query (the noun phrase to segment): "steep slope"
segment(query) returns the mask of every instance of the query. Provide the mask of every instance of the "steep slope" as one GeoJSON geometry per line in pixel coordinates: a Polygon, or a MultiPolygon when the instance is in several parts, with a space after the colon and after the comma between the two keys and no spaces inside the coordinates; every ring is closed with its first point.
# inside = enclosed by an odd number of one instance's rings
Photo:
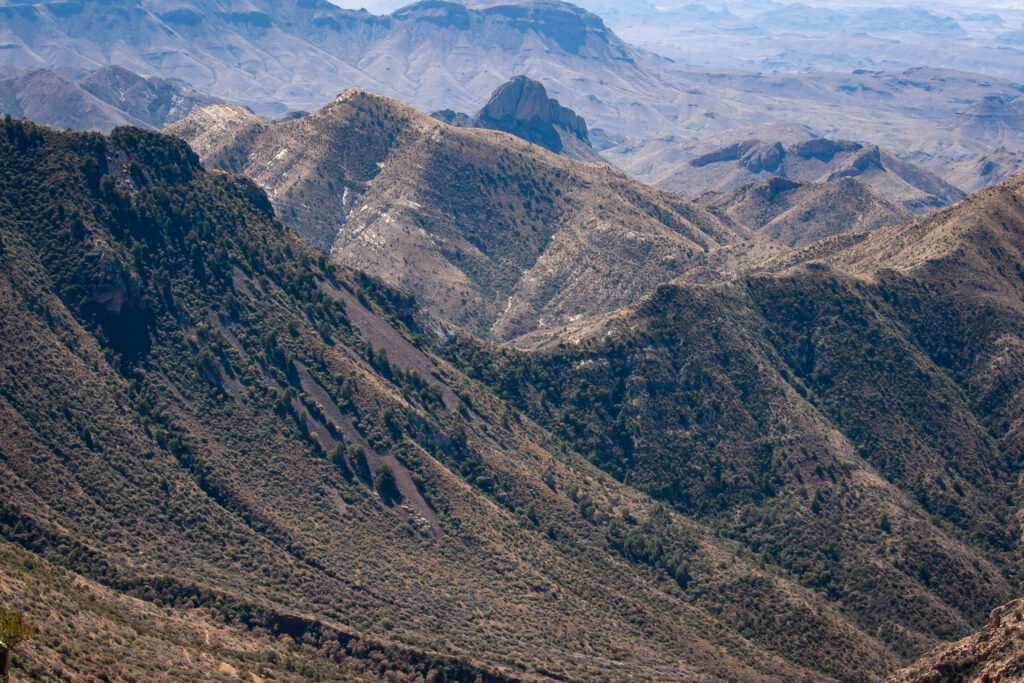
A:
{"type": "Polygon", "coordinates": [[[572,110],[561,106],[557,100],[549,98],[543,84],[523,76],[517,76],[495,90],[487,104],[473,117],[448,110],[431,114],[436,118],[446,123],[460,127],[476,127],[503,131],[539,145],[553,152],[582,161],[602,161],[601,156],[591,147],[586,121],[572,110]]]}
{"type": "Polygon", "coordinates": [[[181,141],[136,130],[116,128],[111,137],[58,133],[19,121],[0,122],[0,534],[0,593],[37,620],[49,609],[62,609],[61,618],[46,619],[42,639],[18,653],[23,670],[41,676],[148,678],[171,645],[186,659],[160,672],[169,680],[194,680],[196,668],[215,664],[226,679],[251,667],[253,647],[267,653],[267,680],[283,665],[285,680],[339,678],[459,681],[564,680],[876,680],[895,667],[897,656],[874,636],[853,625],[822,595],[801,587],[703,526],[612,480],[535,423],[423,349],[435,326],[420,318],[407,298],[368,278],[330,266],[274,219],[266,196],[248,181],[203,169],[181,141]],[[114,640],[102,656],[59,662],[54,653],[81,652],[86,643],[65,644],[84,629],[114,640]],[[111,665],[105,660],[135,643],[139,648],[111,665]]]}
{"type": "Polygon", "coordinates": [[[640,185],[607,165],[580,164],[500,132],[450,127],[399,103],[358,91],[346,91],[328,106],[306,117],[267,124],[240,108],[220,106],[201,111],[168,129],[191,144],[206,164],[246,174],[265,190],[281,215],[316,248],[330,250],[336,262],[369,272],[409,291],[439,317],[490,336],[508,340],[542,327],[556,326],[575,317],[613,310],[685,271],[692,260],[722,244],[737,241],[741,236],[704,210],[673,195],[640,185]]]}
{"type": "Polygon", "coordinates": [[[161,128],[187,115],[197,108],[214,103],[215,98],[202,95],[181,84],[155,77],[144,78],[118,67],[106,67],[76,79],[45,69],[25,70],[0,80],[0,113],[26,117],[43,124],[59,128],[105,132],[123,124],[149,128],[161,128]]]}
{"type": "Polygon", "coordinates": [[[981,683],[985,681],[1012,681],[1024,679],[1024,601],[1015,601],[993,611],[986,627],[978,633],[954,645],[942,648],[930,654],[914,665],[888,679],[889,683],[981,683]]]}
{"type": "Polygon", "coordinates": [[[990,609],[1022,593],[1021,536],[1024,459],[1024,381],[1019,370],[1024,346],[1024,175],[942,211],[910,223],[827,239],[731,273],[699,268],[618,313],[570,324],[558,334],[549,333],[531,350],[496,348],[465,338],[447,347],[448,355],[614,476],[712,524],[806,586],[827,594],[851,620],[908,656],[981,627],[990,609]]]}
{"type": "Polygon", "coordinates": [[[29,118],[56,127],[80,130],[110,130],[119,125],[144,125],[142,121],[138,120],[88,92],[78,84],[53,71],[41,69],[28,71],[0,80],[0,113],[29,118]]]}
{"type": "Polygon", "coordinates": [[[229,624],[210,607],[171,607],[127,596],[50,562],[11,543],[0,540],[0,595],[4,597],[5,609],[19,611],[39,633],[14,652],[12,680],[91,680],[102,676],[111,681],[154,680],[179,681],[218,680],[293,680],[318,676],[337,681],[383,681],[388,673],[405,674],[416,669],[397,650],[366,642],[354,642],[345,650],[349,658],[344,664],[297,646],[295,642],[237,624],[229,624]],[[386,655],[395,659],[381,670],[371,654],[386,655]]]}
{"type": "Polygon", "coordinates": [[[922,165],[935,173],[940,173],[955,186],[969,192],[977,192],[994,185],[1011,176],[1024,171],[1024,152],[1011,152],[1003,148],[989,149],[989,150],[949,157],[923,158],[922,165]]]}
{"type": "Polygon", "coordinates": [[[659,185],[692,197],[707,192],[720,192],[734,190],[766,177],[780,177],[799,182],[823,183],[843,178],[855,178],[890,200],[918,213],[943,207],[963,197],[963,192],[930,173],[874,146],[867,146],[854,142],[817,138],[786,146],[779,142],[748,140],[710,151],[693,158],[687,168],[663,179],[659,185]]]}
{"type": "Polygon", "coordinates": [[[855,178],[843,178],[825,183],[799,183],[775,176],[731,192],[714,193],[702,196],[697,200],[700,204],[744,227],[761,232],[790,246],[800,246],[841,232],[862,232],[905,221],[911,218],[910,212],[882,196],[855,178]]]}
{"type": "Polygon", "coordinates": [[[81,87],[99,99],[113,106],[150,127],[159,129],[183,118],[195,110],[216,102],[216,98],[198,93],[182,83],[156,77],[144,78],[116,65],[99,69],[87,75],[78,82],[81,87]]]}

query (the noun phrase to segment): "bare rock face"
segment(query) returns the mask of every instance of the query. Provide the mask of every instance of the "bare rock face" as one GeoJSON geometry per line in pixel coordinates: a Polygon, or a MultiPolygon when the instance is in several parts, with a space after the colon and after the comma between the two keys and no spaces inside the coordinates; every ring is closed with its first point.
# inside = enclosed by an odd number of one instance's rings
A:
{"type": "Polygon", "coordinates": [[[517,76],[495,90],[487,104],[473,120],[473,125],[508,132],[560,154],[566,146],[562,135],[566,133],[589,145],[588,131],[586,121],[572,110],[562,106],[557,100],[549,98],[544,85],[524,76],[517,76]]]}
{"type": "Polygon", "coordinates": [[[785,151],[780,142],[771,143],[754,140],[750,140],[734,144],[699,157],[691,161],[691,166],[695,168],[702,168],[709,165],[725,162],[735,162],[741,167],[753,174],[778,170],[785,156],[785,151]]]}
{"type": "Polygon", "coordinates": [[[520,74],[497,88],[484,108],[474,116],[448,109],[434,112],[431,117],[453,126],[465,128],[474,127],[506,132],[558,154],[580,161],[597,162],[605,161],[590,142],[587,121],[571,109],[563,106],[556,100],[549,97],[544,84],[520,74]]]}
{"type": "Polygon", "coordinates": [[[1024,600],[1017,600],[993,611],[986,627],[976,634],[957,643],[934,651],[912,666],[889,679],[889,683],[930,683],[1018,681],[1024,680],[1024,606],[1024,600]]]}

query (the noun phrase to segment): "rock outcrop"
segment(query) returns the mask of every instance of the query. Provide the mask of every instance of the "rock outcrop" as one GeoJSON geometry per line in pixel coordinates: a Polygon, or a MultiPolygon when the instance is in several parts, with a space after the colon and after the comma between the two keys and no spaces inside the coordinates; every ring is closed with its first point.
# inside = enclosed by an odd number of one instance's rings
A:
{"type": "Polygon", "coordinates": [[[993,611],[986,627],[976,634],[948,647],[937,649],[912,666],[891,677],[887,683],[957,683],[1007,682],[1024,680],[1024,599],[1012,602],[993,611]]]}
{"type": "Polygon", "coordinates": [[[587,122],[584,118],[549,96],[543,84],[526,76],[518,75],[498,87],[492,94],[487,104],[474,116],[447,109],[431,114],[436,119],[453,126],[482,128],[506,132],[562,155],[582,161],[603,161],[590,142],[587,122]]]}

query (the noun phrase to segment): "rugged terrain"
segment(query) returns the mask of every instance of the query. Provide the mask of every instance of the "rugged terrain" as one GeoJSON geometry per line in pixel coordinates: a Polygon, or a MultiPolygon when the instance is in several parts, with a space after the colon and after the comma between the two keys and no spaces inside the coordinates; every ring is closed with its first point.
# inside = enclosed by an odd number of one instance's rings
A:
{"type": "MultiPolygon", "coordinates": [[[[129,681],[156,669],[184,681],[213,666],[226,681],[247,672],[271,680],[389,676],[498,680],[877,680],[938,644],[983,626],[991,609],[1021,594],[1020,533],[1022,284],[1024,178],[1017,178],[923,219],[865,233],[839,235],[793,251],[741,239],[695,256],[683,276],[618,311],[584,317],[520,338],[521,350],[451,333],[402,294],[369,277],[334,267],[275,220],[270,200],[251,181],[201,168],[192,151],[170,137],[120,128],[110,137],[62,133],[7,119],[0,134],[0,238],[3,365],[0,377],[0,527],[5,543],[0,591],[46,626],[39,641],[19,652],[18,669],[46,679],[90,674],[103,665],[129,681]],[[128,656],[105,665],[76,637],[95,632],[138,654],[182,647],[183,663],[128,656]]],[[[500,133],[457,130],[363,93],[350,93],[303,124],[335,116],[372,135],[457,136],[463,151],[501,141],[510,152],[564,173],[581,168],[633,185],[604,167],[577,164],[500,133]],[[368,124],[403,115],[410,130],[368,124]]],[[[240,140],[266,125],[226,108],[240,140]]]]}
{"type": "Polygon", "coordinates": [[[963,192],[928,171],[901,160],[877,147],[854,142],[815,138],[788,145],[782,143],[753,139],[704,152],[689,161],[688,167],[660,178],[659,185],[687,196],[696,196],[709,192],[726,192],[741,188],[766,178],[782,178],[803,183],[827,183],[846,178],[855,178],[881,196],[915,213],[921,213],[944,207],[963,197],[963,192]]]}
{"type": "Polygon", "coordinates": [[[639,184],[606,164],[580,164],[501,132],[449,126],[397,102],[360,91],[347,91],[327,106],[307,116],[269,124],[239,107],[218,105],[199,111],[168,129],[187,140],[207,164],[247,175],[266,191],[277,210],[305,239],[341,264],[366,271],[408,291],[438,317],[486,336],[507,339],[628,304],[656,285],[682,274],[703,254],[720,245],[739,241],[746,234],[677,196],[639,184]]]}
{"type": "Polygon", "coordinates": [[[561,106],[558,101],[549,98],[543,84],[523,76],[517,76],[495,90],[487,104],[474,116],[446,110],[432,114],[437,119],[454,126],[484,128],[503,131],[539,145],[551,151],[582,161],[602,161],[601,157],[593,148],[589,139],[586,121],[570,109],[561,106]]]}
{"type": "Polygon", "coordinates": [[[846,177],[823,183],[800,183],[776,176],[733,191],[706,194],[698,198],[698,203],[742,226],[765,234],[790,246],[799,246],[843,232],[862,232],[909,220],[912,214],[905,208],[889,200],[855,178],[846,177]]]}
{"type": "Polygon", "coordinates": [[[834,237],[725,270],[717,266],[735,247],[710,254],[708,263],[621,311],[520,340],[521,349],[498,348],[467,337],[446,348],[451,358],[615,477],[706,522],[836,602],[843,614],[905,655],[983,624],[990,609],[1021,594],[1022,429],[1020,355],[1024,333],[1024,177],[1020,176],[927,217],[870,232],[834,237]]]}
{"type": "Polygon", "coordinates": [[[213,103],[217,99],[195,92],[183,84],[155,77],[143,78],[118,66],[101,68],[78,78],[56,71],[44,69],[21,69],[0,80],[0,114],[24,117],[45,125],[76,130],[107,132],[118,126],[125,125],[159,129],[184,117],[196,109],[213,103]]]}
{"type": "MultiPolygon", "coordinates": [[[[204,169],[180,140],[132,129],[116,129],[112,136],[60,133],[9,119],[0,124],[0,338],[3,354],[0,370],[0,588],[7,606],[26,611],[43,633],[16,653],[16,673],[49,680],[106,676],[111,680],[167,679],[372,680],[504,681],[509,680],[878,680],[914,653],[967,631],[982,607],[1012,591],[1001,556],[955,540],[863,467],[855,474],[880,495],[890,518],[894,533],[879,537],[881,577],[910,592],[905,601],[874,605],[881,623],[910,609],[915,616],[882,628],[836,598],[848,576],[836,573],[825,591],[793,571],[773,552],[671,508],[605,474],[568,444],[588,444],[551,433],[429,351],[448,337],[404,296],[367,277],[331,266],[274,218],[268,198],[249,181],[204,169]],[[923,565],[933,571],[933,588],[917,575],[923,565]]],[[[967,483],[970,515],[1002,510],[998,502],[975,506],[973,484],[967,483]]]]}
{"type": "MultiPolygon", "coordinates": [[[[948,164],[975,161],[996,148],[969,149],[955,133],[966,125],[978,140],[995,140],[1012,155],[1024,151],[1022,129],[1005,126],[1006,117],[988,115],[1000,107],[1012,119],[1015,109],[1010,103],[1024,92],[1020,84],[988,75],[937,69],[893,67],[891,62],[859,69],[791,73],[771,65],[746,72],[688,67],[626,44],[596,15],[557,0],[512,0],[486,3],[418,2],[384,17],[340,8],[324,0],[250,0],[244,3],[165,0],[85,0],[63,3],[4,0],[0,5],[2,63],[16,67],[85,68],[118,65],[147,76],[180,79],[200,91],[249,106],[262,115],[279,116],[290,110],[311,111],[340,90],[355,86],[401,100],[424,111],[451,110],[469,112],[480,110],[493,90],[519,73],[541,82],[556,99],[589,121],[591,140],[606,157],[642,181],[652,182],[668,165],[686,171],[686,147],[715,135],[723,138],[723,146],[743,141],[745,128],[780,122],[806,125],[819,137],[868,141],[940,174],[948,164]]],[[[954,183],[969,189],[996,182],[1018,168],[1008,168],[986,178],[972,174],[954,183]]]]}
{"type": "Polygon", "coordinates": [[[994,610],[985,628],[977,634],[967,638],[954,645],[940,648],[909,668],[888,679],[888,683],[939,683],[959,681],[966,683],[983,683],[987,681],[1014,681],[1024,679],[1024,601],[1015,601],[994,610]]]}

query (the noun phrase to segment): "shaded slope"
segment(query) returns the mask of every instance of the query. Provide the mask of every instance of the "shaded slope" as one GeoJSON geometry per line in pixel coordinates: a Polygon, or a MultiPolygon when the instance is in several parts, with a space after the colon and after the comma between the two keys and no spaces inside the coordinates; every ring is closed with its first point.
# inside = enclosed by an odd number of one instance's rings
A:
{"type": "Polygon", "coordinates": [[[195,92],[182,84],[159,78],[144,78],[119,67],[104,67],[79,78],[73,78],[51,70],[24,70],[0,81],[0,113],[26,117],[43,124],[59,128],[107,132],[120,125],[133,125],[149,128],[161,128],[185,116],[195,109],[211,104],[215,99],[195,92]]]}
{"type": "MultiPolygon", "coordinates": [[[[0,376],[0,535],[106,589],[139,598],[142,615],[155,603],[202,611],[167,617],[231,622],[229,639],[258,643],[262,628],[303,641],[306,653],[359,669],[361,656],[376,660],[379,673],[442,680],[776,680],[876,680],[897,660],[877,639],[852,625],[822,597],[765,568],[702,526],[611,480],[534,423],[413,343],[433,333],[418,324],[409,300],[370,279],[333,269],[273,219],[266,197],[247,181],[202,169],[185,145],[166,137],[120,128],[110,137],[60,134],[21,122],[4,122],[0,131],[0,313],[3,355],[0,376]]],[[[25,657],[29,671],[53,671],[51,645],[25,657]]],[[[73,637],[80,621],[51,624],[47,642],[73,637]]],[[[125,677],[143,678],[153,663],[124,661],[125,677]]],[[[330,668],[289,672],[290,678],[332,676],[330,668]]],[[[100,603],[124,602],[104,592],[100,603]]],[[[96,664],[79,663],[92,676],[96,664]]]]}
{"type": "Polygon", "coordinates": [[[120,125],[145,125],[141,121],[120,110],[85,90],[78,84],[53,71],[35,70],[0,80],[0,107],[3,113],[18,117],[24,116],[57,127],[81,130],[109,130],[120,125]]]}
{"type": "Polygon", "coordinates": [[[761,232],[790,246],[800,246],[819,239],[843,232],[861,232],[908,220],[911,216],[910,212],[887,199],[854,178],[845,178],[820,184],[799,183],[776,177],[753,184],[735,191],[710,194],[699,198],[699,203],[749,229],[761,232]]]}
{"type": "Polygon", "coordinates": [[[837,601],[849,618],[907,657],[978,628],[991,609],[1021,592],[1022,378],[1019,367],[1024,329],[1021,242],[1024,238],[1023,179],[1019,177],[928,217],[862,234],[833,237],[734,274],[698,269],[616,314],[576,322],[536,351],[493,349],[467,339],[447,350],[466,368],[617,477],[711,523],[798,580],[837,601]]]}
{"type": "Polygon", "coordinates": [[[247,174],[265,189],[279,212],[315,247],[330,251],[337,262],[364,270],[410,291],[436,315],[485,335],[508,339],[580,316],[606,311],[635,299],[647,290],[684,272],[694,257],[740,237],[704,210],[675,196],[640,185],[606,165],[578,164],[500,132],[450,127],[397,102],[358,91],[348,91],[317,113],[293,120],[266,124],[241,109],[219,106],[198,112],[169,130],[187,140],[208,164],[247,174]]]}

